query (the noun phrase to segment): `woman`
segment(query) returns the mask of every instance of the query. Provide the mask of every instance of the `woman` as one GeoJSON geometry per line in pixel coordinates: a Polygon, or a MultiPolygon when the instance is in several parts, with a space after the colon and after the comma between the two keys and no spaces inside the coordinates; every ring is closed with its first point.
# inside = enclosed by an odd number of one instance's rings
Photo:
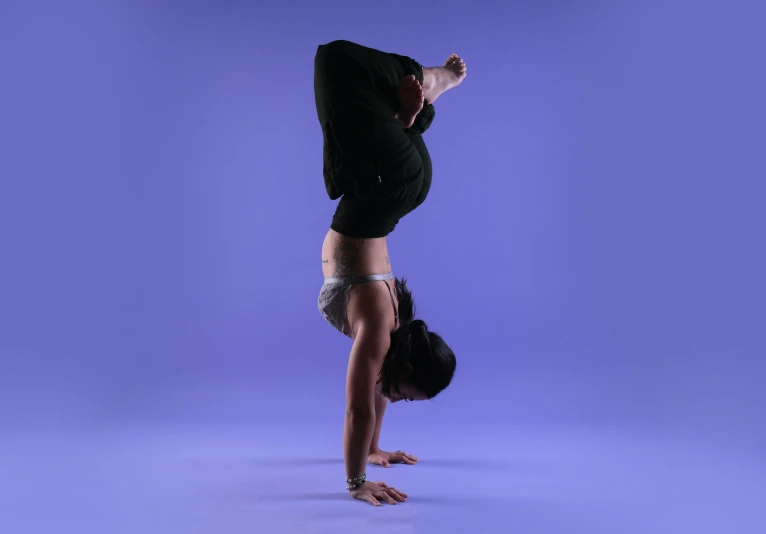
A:
{"type": "Polygon", "coordinates": [[[319,47],[315,60],[315,95],[318,115],[324,138],[324,182],[330,199],[340,199],[322,250],[324,281],[319,297],[319,309],[331,325],[353,340],[347,375],[347,404],[344,431],[344,448],[347,488],[353,497],[380,506],[380,500],[393,504],[404,501],[408,495],[384,484],[366,481],[365,468],[367,461],[387,467],[392,463],[414,464],[418,459],[401,451],[391,453],[379,450],[378,441],[387,402],[431,399],[450,384],[456,365],[455,355],[438,334],[429,331],[425,322],[414,319],[414,303],[405,281],[394,278],[385,237],[393,231],[400,219],[424,202],[431,184],[431,161],[421,136],[435,117],[433,102],[445,91],[460,84],[467,74],[464,60],[452,54],[443,67],[425,68],[409,57],[386,53],[345,41],[336,41],[319,47]]]}

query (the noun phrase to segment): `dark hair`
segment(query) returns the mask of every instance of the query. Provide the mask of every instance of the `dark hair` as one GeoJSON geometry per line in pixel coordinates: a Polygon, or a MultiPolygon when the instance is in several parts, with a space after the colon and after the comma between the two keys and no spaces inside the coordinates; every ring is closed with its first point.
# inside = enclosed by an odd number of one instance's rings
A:
{"type": "Polygon", "coordinates": [[[442,391],[451,383],[456,367],[456,359],[454,353],[437,333],[429,331],[426,323],[419,319],[414,319],[415,307],[411,292],[406,288],[406,279],[396,279],[396,287],[400,327],[391,333],[391,344],[381,368],[378,381],[384,394],[389,396],[392,389],[400,394],[397,385],[400,380],[405,379],[430,399],[442,391]],[[407,375],[408,363],[412,371],[407,375]]]}

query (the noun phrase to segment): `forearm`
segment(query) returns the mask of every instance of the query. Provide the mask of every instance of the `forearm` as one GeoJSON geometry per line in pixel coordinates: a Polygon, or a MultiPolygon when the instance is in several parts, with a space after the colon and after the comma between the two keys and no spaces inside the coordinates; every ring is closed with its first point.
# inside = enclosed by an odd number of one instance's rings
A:
{"type": "Polygon", "coordinates": [[[347,414],[344,427],[344,455],[346,474],[347,478],[355,478],[360,476],[365,473],[369,448],[375,428],[375,417],[371,414],[347,414]]]}
{"type": "Polygon", "coordinates": [[[379,450],[379,439],[384,415],[387,407],[388,399],[381,394],[377,394],[375,401],[375,426],[369,449],[371,451],[375,451],[379,450]]]}

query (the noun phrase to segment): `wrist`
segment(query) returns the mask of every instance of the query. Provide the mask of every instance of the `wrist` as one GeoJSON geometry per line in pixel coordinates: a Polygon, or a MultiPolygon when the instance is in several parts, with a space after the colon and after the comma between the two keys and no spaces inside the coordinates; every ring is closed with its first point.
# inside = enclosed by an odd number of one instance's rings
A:
{"type": "Polygon", "coordinates": [[[360,488],[362,486],[367,482],[366,473],[365,473],[358,477],[348,478],[346,481],[347,485],[346,489],[349,491],[353,491],[360,488]]]}

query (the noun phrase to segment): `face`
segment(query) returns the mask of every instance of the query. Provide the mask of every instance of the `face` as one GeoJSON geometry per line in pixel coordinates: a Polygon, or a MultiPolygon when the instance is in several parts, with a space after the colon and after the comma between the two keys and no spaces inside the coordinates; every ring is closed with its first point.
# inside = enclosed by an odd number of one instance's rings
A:
{"type": "Polygon", "coordinates": [[[406,382],[398,383],[399,394],[392,386],[389,397],[388,398],[391,403],[395,403],[403,400],[406,401],[414,401],[427,400],[427,396],[418,390],[412,385],[406,382]]]}

